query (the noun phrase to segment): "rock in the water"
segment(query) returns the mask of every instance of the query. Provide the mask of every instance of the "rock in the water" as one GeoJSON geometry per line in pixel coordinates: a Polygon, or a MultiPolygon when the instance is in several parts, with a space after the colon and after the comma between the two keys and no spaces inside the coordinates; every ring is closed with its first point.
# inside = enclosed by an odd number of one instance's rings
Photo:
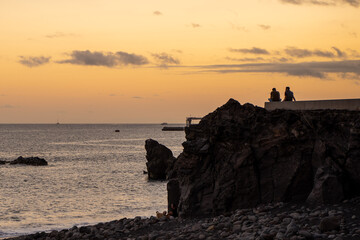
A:
{"type": "Polygon", "coordinates": [[[6,164],[8,162],[0,160],[0,165],[6,164]]]}
{"type": "Polygon", "coordinates": [[[165,180],[172,170],[174,163],[176,159],[170,149],[169,149],[163,145],[152,139],[147,139],[145,142],[145,148],[147,152],[146,157],[147,161],[146,165],[149,179],[156,180],[165,180]]]}
{"type": "Polygon", "coordinates": [[[247,104],[242,105],[231,98],[226,104],[203,118],[198,125],[192,125],[185,129],[187,141],[183,144],[184,150],[176,160],[172,177],[178,183],[179,189],[170,187],[168,194],[172,196],[177,196],[172,190],[179,191],[178,209],[179,215],[184,217],[222,214],[236,209],[274,202],[299,201],[306,201],[313,191],[311,199],[319,203],[335,202],[347,198],[359,195],[360,175],[360,111],[332,110],[300,111],[282,110],[268,111],[262,108],[247,104]],[[325,178],[319,174],[315,176],[318,169],[334,169],[325,178]],[[339,187],[332,194],[329,187],[339,187]],[[332,186],[327,185],[337,183],[332,186]]]}
{"type": "Polygon", "coordinates": [[[10,162],[10,164],[22,164],[36,166],[43,166],[48,165],[47,161],[44,159],[38,157],[34,157],[24,158],[21,156],[16,159],[10,162]]]}

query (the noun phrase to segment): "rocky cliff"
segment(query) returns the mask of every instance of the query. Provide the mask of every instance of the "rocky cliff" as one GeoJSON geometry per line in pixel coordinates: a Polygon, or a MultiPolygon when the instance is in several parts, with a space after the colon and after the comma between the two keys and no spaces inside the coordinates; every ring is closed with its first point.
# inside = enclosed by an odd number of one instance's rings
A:
{"type": "Polygon", "coordinates": [[[177,204],[180,217],[189,217],[220,214],[241,208],[250,207],[260,204],[286,201],[318,203],[334,203],[360,194],[360,112],[332,110],[302,111],[277,110],[269,112],[262,108],[247,104],[242,105],[231,98],[226,104],[204,117],[199,124],[186,128],[186,142],[183,143],[184,149],[175,163],[174,172],[168,184],[168,192],[169,204],[177,204]]]}

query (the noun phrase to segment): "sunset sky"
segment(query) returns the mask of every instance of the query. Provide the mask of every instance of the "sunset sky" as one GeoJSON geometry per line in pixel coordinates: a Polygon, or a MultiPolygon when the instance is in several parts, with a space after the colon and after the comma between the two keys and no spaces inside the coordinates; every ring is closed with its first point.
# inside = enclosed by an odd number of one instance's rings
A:
{"type": "Polygon", "coordinates": [[[62,123],[184,123],[187,116],[203,116],[225,103],[231,97],[243,104],[247,102],[263,107],[273,86],[279,89],[282,98],[286,86],[290,86],[297,100],[360,98],[360,0],[184,0],[180,1],[160,0],[30,0],[0,0],[0,123],[55,123],[58,119],[62,123]]]}

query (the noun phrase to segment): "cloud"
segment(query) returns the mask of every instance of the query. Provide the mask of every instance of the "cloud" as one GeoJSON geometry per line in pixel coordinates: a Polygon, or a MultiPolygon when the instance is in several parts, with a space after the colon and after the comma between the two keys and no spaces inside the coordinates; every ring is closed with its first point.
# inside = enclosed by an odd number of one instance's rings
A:
{"type": "Polygon", "coordinates": [[[160,16],[163,14],[159,11],[155,11],[154,10],[153,15],[160,16]]]}
{"type": "Polygon", "coordinates": [[[10,109],[17,108],[15,106],[7,104],[3,105],[0,105],[0,108],[6,109],[10,109]]]}
{"type": "Polygon", "coordinates": [[[176,64],[174,65],[180,64],[180,60],[166,53],[154,54],[156,53],[152,54],[152,55],[155,60],[155,61],[159,63],[161,67],[166,67],[170,64],[176,64]]]}
{"type": "Polygon", "coordinates": [[[360,80],[360,74],[352,73],[339,73],[338,76],[339,78],[353,80],[360,80]]]}
{"type": "Polygon", "coordinates": [[[260,57],[254,58],[234,58],[226,57],[226,59],[232,61],[247,62],[261,62],[265,61],[265,59],[260,57]]]}
{"type": "Polygon", "coordinates": [[[76,35],[74,34],[68,34],[61,32],[55,32],[57,33],[45,35],[46,38],[52,38],[50,39],[56,38],[69,37],[73,37],[76,35]]]}
{"type": "Polygon", "coordinates": [[[338,57],[343,58],[341,57],[345,57],[348,55],[346,53],[335,47],[332,47],[332,50],[333,48],[336,52],[338,57]]]}
{"type": "Polygon", "coordinates": [[[132,54],[120,51],[115,53],[110,52],[106,53],[96,51],[92,52],[88,50],[82,51],[76,50],[69,54],[71,58],[66,60],[58,61],[58,63],[66,63],[78,65],[99,66],[113,67],[121,65],[144,65],[149,63],[146,57],[140,55],[132,54]]]}
{"type": "Polygon", "coordinates": [[[172,49],[171,51],[182,54],[184,52],[182,50],[176,49],[172,49]]]}
{"type": "Polygon", "coordinates": [[[332,47],[333,50],[335,50],[336,54],[332,52],[328,51],[318,50],[314,50],[302,49],[293,47],[289,47],[284,50],[287,55],[298,58],[313,57],[313,56],[320,57],[331,58],[340,57],[344,57],[347,55],[336,47],[332,47]]]}
{"type": "Polygon", "coordinates": [[[134,96],[131,98],[138,99],[143,99],[143,97],[138,96],[134,96]]]}
{"type": "Polygon", "coordinates": [[[359,7],[360,3],[360,0],[280,0],[280,2],[285,3],[297,5],[303,5],[305,4],[310,5],[329,6],[335,6],[341,4],[347,4],[354,7],[359,7]]]}
{"type": "Polygon", "coordinates": [[[217,65],[198,66],[194,68],[205,69],[204,72],[231,73],[281,73],[293,76],[304,77],[312,77],[324,79],[328,73],[345,74],[350,74],[360,76],[360,60],[346,60],[342,61],[336,61],[314,62],[288,63],[255,63],[239,64],[217,65]]]}
{"type": "Polygon", "coordinates": [[[197,28],[201,27],[201,25],[196,23],[191,23],[191,25],[193,28],[197,28]]]}
{"type": "Polygon", "coordinates": [[[260,24],[258,25],[261,29],[266,30],[268,30],[272,27],[270,25],[266,25],[260,24]]]}
{"type": "Polygon", "coordinates": [[[236,49],[230,48],[229,51],[232,52],[246,53],[251,54],[263,54],[267,55],[270,54],[266,49],[256,48],[258,47],[254,47],[250,49],[236,49]]]}
{"type": "Polygon", "coordinates": [[[19,56],[20,58],[19,63],[28,67],[34,67],[46,64],[47,62],[48,64],[51,58],[52,57],[46,57],[42,56],[36,57],[29,57],[19,56]]]}
{"type": "Polygon", "coordinates": [[[248,31],[245,27],[235,23],[230,23],[230,24],[232,28],[233,29],[239,31],[248,32],[248,31]]]}

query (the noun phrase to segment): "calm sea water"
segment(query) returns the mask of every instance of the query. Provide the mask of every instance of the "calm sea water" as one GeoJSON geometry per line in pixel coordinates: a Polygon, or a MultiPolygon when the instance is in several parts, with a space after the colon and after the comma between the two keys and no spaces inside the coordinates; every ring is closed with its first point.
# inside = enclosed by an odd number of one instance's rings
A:
{"type": "Polygon", "coordinates": [[[55,125],[11,125],[1,124],[0,129],[0,160],[13,160],[19,156],[27,157],[36,156],[46,159],[50,165],[43,166],[0,165],[0,238],[56,229],[70,228],[74,225],[83,225],[119,219],[124,217],[147,216],[155,215],[156,211],[167,210],[167,201],[166,182],[149,181],[142,171],[146,169],[146,152],[144,148],[145,140],[149,138],[153,138],[171,149],[176,157],[182,150],[181,144],[185,139],[185,132],[163,132],[160,125],[145,125],[79,124],[69,125],[65,124],[55,125]],[[120,129],[119,133],[115,133],[115,129],[120,129]]]}

